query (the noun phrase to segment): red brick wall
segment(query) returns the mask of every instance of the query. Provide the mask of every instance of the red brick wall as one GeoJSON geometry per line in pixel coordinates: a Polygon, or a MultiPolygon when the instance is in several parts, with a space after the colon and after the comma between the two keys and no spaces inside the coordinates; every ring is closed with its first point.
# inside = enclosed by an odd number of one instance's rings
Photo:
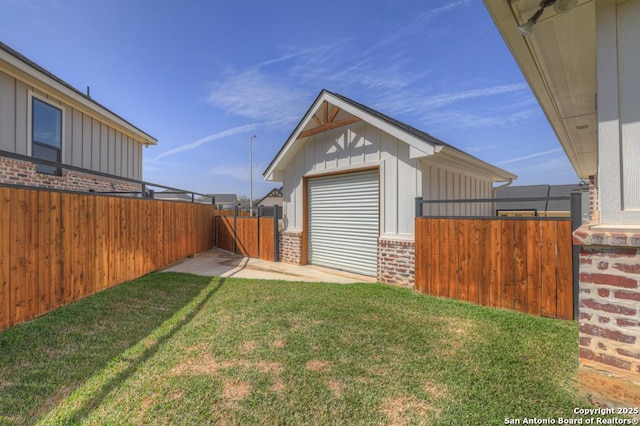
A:
{"type": "Polygon", "coordinates": [[[640,253],[639,249],[610,247],[606,248],[582,247],[580,254],[580,357],[635,373],[640,373],[640,335],[640,318],[638,314],[638,302],[640,302],[640,253]]]}
{"type": "Polygon", "coordinates": [[[131,192],[136,192],[141,191],[141,185],[116,179],[108,178],[74,171],[62,170],[62,176],[50,175],[36,172],[36,165],[32,163],[14,159],[0,157],[0,183],[48,188],[82,192],[86,192],[90,190],[98,192],[105,192],[109,191],[120,192],[126,191],[131,192]]]}
{"type": "Polygon", "coordinates": [[[302,234],[299,232],[294,232],[284,231],[279,233],[279,249],[280,261],[287,263],[299,265],[301,264],[302,234]]]}
{"type": "Polygon", "coordinates": [[[591,394],[594,400],[612,406],[620,406],[631,404],[636,406],[640,404],[640,234],[615,232],[600,232],[592,230],[586,225],[574,232],[574,241],[581,246],[580,250],[579,339],[580,375],[581,387],[585,393],[591,394]]]}
{"type": "Polygon", "coordinates": [[[380,238],[378,241],[378,280],[385,283],[399,285],[412,288],[415,288],[415,245],[414,241],[389,240],[380,238]]]}

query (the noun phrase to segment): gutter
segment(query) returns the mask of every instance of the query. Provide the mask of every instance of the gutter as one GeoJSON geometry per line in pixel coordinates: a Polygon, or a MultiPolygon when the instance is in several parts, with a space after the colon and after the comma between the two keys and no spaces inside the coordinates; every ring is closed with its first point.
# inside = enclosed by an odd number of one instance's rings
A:
{"type": "MultiPolygon", "coordinates": [[[[492,199],[496,200],[495,199],[497,190],[508,187],[512,184],[514,179],[512,178],[508,178],[508,181],[505,183],[492,189],[492,199]]],[[[496,208],[496,204],[495,201],[493,202],[492,203],[492,209],[494,213],[495,211],[497,216],[496,208]]]]}
{"type": "Polygon", "coordinates": [[[510,186],[513,182],[514,179],[512,178],[508,178],[508,180],[506,183],[499,186],[493,188],[492,191],[493,198],[495,198],[496,192],[499,188],[500,189],[510,186]]]}

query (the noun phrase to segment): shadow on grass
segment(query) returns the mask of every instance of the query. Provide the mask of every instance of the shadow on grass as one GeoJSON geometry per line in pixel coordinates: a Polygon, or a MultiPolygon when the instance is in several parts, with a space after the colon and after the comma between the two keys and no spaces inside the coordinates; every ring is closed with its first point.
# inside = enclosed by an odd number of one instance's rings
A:
{"type": "Polygon", "coordinates": [[[143,363],[155,354],[159,347],[193,319],[207,302],[224,285],[224,279],[213,281],[209,278],[185,274],[162,273],[150,275],[103,292],[58,310],[37,320],[0,333],[0,424],[16,424],[33,423],[41,419],[45,423],[66,424],[79,423],[110,392],[130,376],[143,363]]]}

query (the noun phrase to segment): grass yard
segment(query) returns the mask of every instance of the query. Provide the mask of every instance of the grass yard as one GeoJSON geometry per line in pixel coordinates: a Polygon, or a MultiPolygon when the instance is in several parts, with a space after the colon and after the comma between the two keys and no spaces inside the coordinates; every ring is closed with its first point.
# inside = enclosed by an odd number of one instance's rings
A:
{"type": "Polygon", "coordinates": [[[32,322],[0,333],[0,424],[225,424],[505,424],[505,417],[572,417],[573,408],[590,406],[577,395],[577,323],[526,316],[439,299],[398,288],[374,284],[339,285],[210,278],[174,273],[155,273],[68,306],[32,322]]]}

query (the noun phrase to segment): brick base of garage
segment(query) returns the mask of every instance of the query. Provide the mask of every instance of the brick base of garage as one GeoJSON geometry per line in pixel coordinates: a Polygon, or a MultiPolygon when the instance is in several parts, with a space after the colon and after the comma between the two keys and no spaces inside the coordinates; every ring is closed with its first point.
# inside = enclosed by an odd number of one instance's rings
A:
{"type": "Polygon", "coordinates": [[[302,264],[302,233],[300,232],[283,231],[279,233],[279,257],[281,262],[297,265],[302,264]]]}
{"type": "Polygon", "coordinates": [[[64,190],[82,192],[94,191],[97,192],[139,192],[142,190],[141,185],[130,182],[68,170],[62,170],[61,176],[40,173],[36,172],[36,164],[15,159],[0,157],[0,183],[16,185],[21,185],[64,190]]]}
{"type": "MultiPolygon", "coordinates": [[[[411,288],[415,288],[415,276],[414,272],[415,268],[415,246],[414,241],[384,239],[380,238],[378,241],[377,266],[377,279],[381,282],[411,288]]],[[[302,263],[302,232],[284,231],[279,233],[279,249],[280,261],[287,263],[298,265],[302,263]]]]}
{"type": "Polygon", "coordinates": [[[640,233],[615,233],[594,231],[586,225],[574,232],[574,242],[580,246],[580,302],[579,333],[580,386],[583,393],[590,395],[593,401],[615,407],[640,406],[640,321],[639,317],[640,305],[640,233]]]}
{"type": "Polygon", "coordinates": [[[404,287],[415,288],[415,245],[414,241],[384,239],[379,238],[378,243],[378,268],[377,275],[380,282],[390,284],[399,285],[404,287]]]}

